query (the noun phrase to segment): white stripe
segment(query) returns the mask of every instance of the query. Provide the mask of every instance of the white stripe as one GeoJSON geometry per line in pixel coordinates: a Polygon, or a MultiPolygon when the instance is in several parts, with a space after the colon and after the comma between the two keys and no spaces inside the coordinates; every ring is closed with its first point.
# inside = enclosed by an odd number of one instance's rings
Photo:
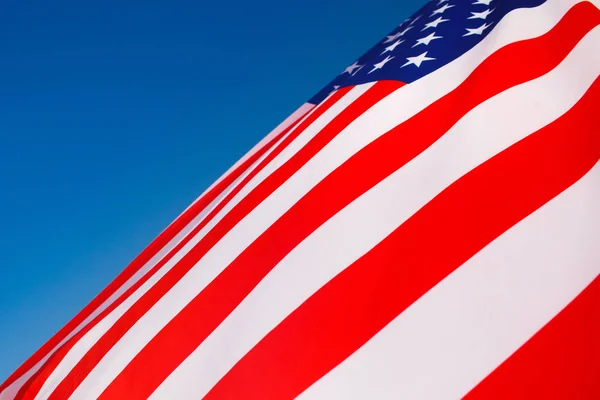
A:
{"type": "Polygon", "coordinates": [[[532,13],[532,9],[515,11],[504,18],[507,24],[519,19],[521,21],[509,30],[502,29],[502,24],[474,49],[456,61],[425,78],[387,97],[394,98],[404,92],[404,101],[391,103],[385,99],[376,106],[377,111],[368,111],[345,131],[354,133],[338,136],[291,178],[237,225],[194,266],[183,279],[137,322],[87,377],[73,395],[74,399],[96,396],[103,391],[106,387],[143,347],[186,305],[255,239],[296,202],[329,173],[366,144],[397,124],[389,124],[395,118],[401,121],[422,109],[414,104],[427,105],[458,85],[457,76],[462,81],[485,57],[504,44],[507,37],[510,41],[545,32],[555,24],[557,15],[553,12],[548,14],[542,5],[539,13],[532,13]],[[435,83],[436,87],[430,87],[421,82],[435,83]]]}
{"type": "Polygon", "coordinates": [[[291,252],[224,321],[162,384],[153,395],[151,399],[188,398],[201,398],[240,359],[270,331],[317,290],[388,235],[409,217],[453,182],[478,165],[530,134],[547,125],[565,112],[578,101],[600,72],[600,54],[590,55],[600,36],[598,28],[593,35],[586,37],[566,59],[553,71],[538,79],[511,89],[482,104],[469,113],[432,147],[358,199],[317,230],[291,252]]]}
{"type": "Polygon", "coordinates": [[[28,381],[31,376],[37,372],[43,363],[45,363],[50,356],[51,355],[46,355],[41,361],[15,381],[10,385],[3,390],[0,394],[0,400],[10,400],[14,399],[23,385],[28,381]]]}
{"type": "MultiPolygon", "coordinates": [[[[177,253],[158,271],[133,294],[80,339],[67,354],[45,382],[36,399],[46,399],[76,364],[85,354],[127,310],[163,276],[192,248],[197,244],[206,233],[252,189],[256,186],[278,167],[286,161],[326,124],[336,115],[358,96],[365,91],[368,85],[363,88],[358,88],[348,93],[333,107],[316,120],[306,131],[295,140],[278,156],[248,183],[244,189],[230,201],[224,209],[187,244],[177,253]]],[[[276,144],[252,165],[257,165],[275,149],[276,144]]],[[[291,131],[278,141],[278,144],[291,134],[291,131]]],[[[251,171],[250,167],[238,181],[242,179],[251,171]]],[[[317,109],[315,107],[304,119],[317,109]]]]}
{"type": "Polygon", "coordinates": [[[349,358],[298,397],[303,400],[320,399],[457,399],[465,395],[563,309],[600,274],[600,207],[600,162],[577,183],[494,241],[412,305],[349,358]]]}

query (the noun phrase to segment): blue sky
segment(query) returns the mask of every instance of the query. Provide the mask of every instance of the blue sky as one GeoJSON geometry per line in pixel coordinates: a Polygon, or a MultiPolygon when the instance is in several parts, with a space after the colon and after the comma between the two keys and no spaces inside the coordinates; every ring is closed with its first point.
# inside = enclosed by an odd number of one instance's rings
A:
{"type": "Polygon", "coordinates": [[[264,135],[360,55],[423,4],[423,0],[300,0],[156,1],[150,0],[56,1],[24,0],[4,2],[0,8],[0,329],[0,382],[95,296],[105,285],[203,190],[264,135]]]}

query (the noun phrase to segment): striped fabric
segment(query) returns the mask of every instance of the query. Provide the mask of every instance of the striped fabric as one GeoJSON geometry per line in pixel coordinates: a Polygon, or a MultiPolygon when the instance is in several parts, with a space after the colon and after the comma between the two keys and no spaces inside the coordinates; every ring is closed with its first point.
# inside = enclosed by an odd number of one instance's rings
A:
{"type": "Polygon", "coordinates": [[[292,399],[600,399],[600,9],[600,1],[552,0],[523,3],[513,0],[434,0],[400,26],[270,134],[186,209],[103,291],[0,386],[0,399],[292,399]],[[454,13],[465,12],[465,17],[453,23],[454,13]],[[445,45],[460,49],[450,55],[445,45]]]}

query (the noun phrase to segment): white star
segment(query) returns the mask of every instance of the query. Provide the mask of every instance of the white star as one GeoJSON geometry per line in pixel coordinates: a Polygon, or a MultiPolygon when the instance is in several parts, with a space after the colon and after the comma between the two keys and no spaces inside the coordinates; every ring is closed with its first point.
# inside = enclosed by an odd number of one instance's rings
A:
{"type": "Polygon", "coordinates": [[[421,30],[423,31],[430,28],[437,28],[437,26],[441,23],[449,21],[449,19],[443,19],[443,17],[441,16],[434,21],[427,23],[423,29],[421,30]]]}
{"type": "Polygon", "coordinates": [[[484,5],[489,6],[492,1],[493,0],[478,0],[471,4],[476,5],[480,4],[484,5]]]}
{"type": "Polygon", "coordinates": [[[489,16],[494,10],[495,9],[490,10],[488,9],[482,12],[471,12],[472,16],[467,19],[482,19],[486,20],[487,16],[489,16]]]}
{"type": "Polygon", "coordinates": [[[398,39],[402,34],[403,33],[399,32],[397,33],[392,35],[388,35],[386,40],[382,43],[389,43],[394,41],[398,39]]]}
{"type": "Polygon", "coordinates": [[[431,15],[432,16],[439,14],[442,14],[447,10],[453,7],[454,7],[454,5],[448,4],[444,4],[443,6],[435,10],[434,11],[431,15]]]}
{"type": "Polygon", "coordinates": [[[492,24],[486,24],[484,23],[483,25],[479,27],[474,29],[466,28],[468,32],[462,36],[481,35],[482,35],[485,30],[485,29],[489,28],[492,24]]]}
{"type": "Polygon", "coordinates": [[[450,0],[438,0],[440,1],[436,4],[439,5],[440,5],[445,2],[447,2],[450,0]]]}
{"type": "Polygon", "coordinates": [[[386,53],[386,52],[390,52],[394,51],[397,46],[404,42],[404,40],[400,39],[398,40],[389,46],[385,48],[385,50],[380,54],[382,55],[386,53]]]}
{"type": "Polygon", "coordinates": [[[388,43],[394,41],[405,34],[414,27],[410,26],[408,26],[407,28],[397,33],[392,35],[388,35],[386,40],[382,43],[388,43]]]}
{"type": "Polygon", "coordinates": [[[353,64],[349,66],[344,70],[342,74],[347,73],[350,75],[352,75],[363,67],[363,65],[359,65],[358,62],[354,62],[353,64]]]}
{"type": "Polygon", "coordinates": [[[374,66],[372,70],[367,74],[369,74],[379,69],[382,69],[385,64],[390,61],[396,57],[391,56],[390,58],[389,54],[385,59],[378,63],[374,64],[374,66]]]}
{"type": "Polygon", "coordinates": [[[334,89],[330,91],[329,94],[330,95],[334,93],[336,91],[342,86],[338,85],[334,85],[333,88],[334,89]]]}
{"type": "MultiPolygon", "coordinates": [[[[422,17],[422,15],[418,15],[417,17],[413,19],[410,23],[410,25],[412,25],[422,17]]],[[[444,0],[447,1],[449,0],[444,0]]]]}
{"type": "Polygon", "coordinates": [[[406,34],[407,32],[413,28],[412,26],[408,26],[407,28],[400,32],[399,31],[400,36],[402,36],[406,34]]]}
{"type": "Polygon", "coordinates": [[[435,58],[427,57],[427,52],[425,52],[421,54],[421,55],[413,57],[408,57],[407,60],[408,60],[402,67],[402,68],[412,64],[418,66],[416,67],[420,67],[420,66],[424,61],[435,60],[435,58]]]}
{"type": "Polygon", "coordinates": [[[427,45],[433,40],[438,39],[443,37],[439,36],[435,36],[435,32],[434,32],[429,35],[425,37],[418,39],[417,40],[416,44],[415,44],[411,47],[415,47],[422,44],[427,45]]]}

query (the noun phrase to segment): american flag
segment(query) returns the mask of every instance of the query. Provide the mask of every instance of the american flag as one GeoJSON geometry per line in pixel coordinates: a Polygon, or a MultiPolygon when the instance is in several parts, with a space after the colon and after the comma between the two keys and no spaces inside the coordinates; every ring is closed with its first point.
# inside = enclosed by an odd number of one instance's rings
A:
{"type": "Polygon", "coordinates": [[[397,399],[600,399],[600,13],[598,0],[433,0],[400,25],[259,143],[166,228],[112,283],[0,386],[0,399],[397,399]]]}

